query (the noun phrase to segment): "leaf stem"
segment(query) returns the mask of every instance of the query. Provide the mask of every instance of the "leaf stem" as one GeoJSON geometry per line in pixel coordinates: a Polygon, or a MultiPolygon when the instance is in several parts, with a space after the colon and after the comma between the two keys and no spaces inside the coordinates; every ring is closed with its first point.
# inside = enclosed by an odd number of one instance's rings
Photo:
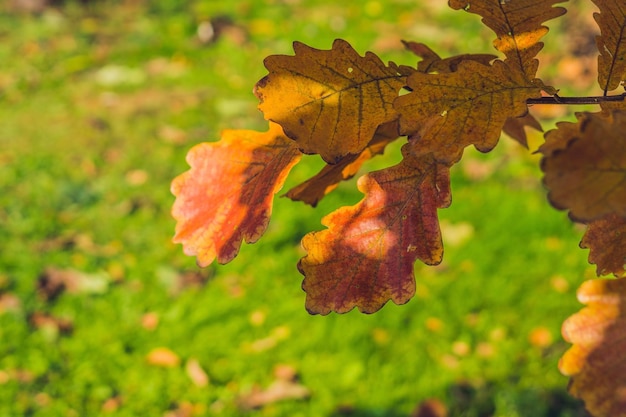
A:
{"type": "Polygon", "coordinates": [[[537,98],[531,98],[526,100],[526,104],[549,104],[572,105],[595,104],[599,104],[603,102],[621,102],[626,100],[626,93],[618,95],[606,96],[572,97],[561,97],[557,95],[537,98]]]}

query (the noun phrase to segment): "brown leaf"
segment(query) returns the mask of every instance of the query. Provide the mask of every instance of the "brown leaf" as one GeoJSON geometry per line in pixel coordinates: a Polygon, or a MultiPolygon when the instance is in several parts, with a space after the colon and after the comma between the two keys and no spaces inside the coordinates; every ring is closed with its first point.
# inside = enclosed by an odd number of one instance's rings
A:
{"type": "Polygon", "coordinates": [[[496,145],[503,127],[508,118],[521,116],[527,113],[526,99],[533,97],[540,97],[542,86],[534,82],[527,81],[521,72],[511,69],[501,61],[495,61],[490,67],[471,60],[461,62],[454,73],[432,74],[414,73],[407,80],[408,85],[413,91],[396,99],[395,105],[400,115],[401,133],[412,135],[415,153],[433,153],[440,162],[450,164],[459,160],[465,147],[472,144],[480,151],[487,152],[496,145]]]}
{"type": "Polygon", "coordinates": [[[341,208],[325,217],[322,222],[328,229],[307,234],[301,242],[308,254],[300,260],[298,267],[304,277],[303,288],[307,294],[306,307],[311,314],[327,314],[331,311],[345,313],[357,306],[363,313],[372,313],[378,310],[390,299],[399,305],[405,303],[413,296],[415,289],[413,271],[415,259],[420,259],[428,265],[438,264],[442,260],[443,250],[437,214],[437,208],[447,207],[450,202],[449,179],[449,168],[437,163],[431,154],[417,158],[410,153],[409,146],[403,148],[404,159],[396,166],[370,173],[359,179],[357,188],[365,194],[364,200],[354,206],[341,208]]]}
{"type": "Polygon", "coordinates": [[[626,262],[626,218],[614,214],[610,214],[606,216],[590,222],[580,244],[581,248],[586,248],[590,249],[588,261],[597,266],[597,276],[612,274],[619,276],[625,275],[626,271],[624,267],[626,262]]]}
{"type": "Polygon", "coordinates": [[[554,4],[563,2],[567,0],[449,0],[449,5],[454,9],[462,9],[480,15],[483,23],[494,31],[498,38],[494,42],[494,47],[506,55],[506,61],[510,66],[520,70],[525,74],[528,80],[534,78],[537,71],[538,61],[534,58],[543,47],[543,43],[538,40],[548,32],[548,28],[541,24],[546,21],[565,14],[566,9],[559,7],[553,7],[554,4]]]}
{"type": "Polygon", "coordinates": [[[399,135],[397,122],[391,122],[380,126],[371,142],[368,145],[360,154],[351,154],[344,157],[336,164],[327,164],[318,174],[301,184],[289,190],[285,196],[295,201],[301,201],[314,207],[327,194],[336,188],[340,182],[352,178],[366,161],[379,154],[383,153],[386,146],[391,142],[397,139],[399,135]]]}
{"type": "Polygon", "coordinates": [[[600,13],[594,13],[594,17],[597,22],[600,29],[601,35],[596,38],[599,53],[598,60],[598,82],[605,94],[609,91],[616,89],[625,79],[626,75],[626,35],[624,34],[626,29],[626,4],[621,0],[592,0],[595,5],[599,8],[600,13]]]}
{"type": "Polygon", "coordinates": [[[61,318],[57,317],[44,313],[39,312],[35,312],[31,315],[29,320],[32,326],[38,329],[47,328],[52,329],[56,333],[65,334],[70,334],[73,330],[73,322],[69,319],[61,318]]]}
{"type": "Polygon", "coordinates": [[[504,123],[503,130],[506,134],[526,148],[528,148],[527,136],[525,131],[525,127],[530,127],[540,132],[544,131],[541,125],[529,112],[525,115],[520,117],[508,118],[504,123]]]}
{"type": "Polygon", "coordinates": [[[597,219],[611,213],[626,217],[626,149],[623,145],[623,133],[626,129],[626,112],[617,111],[610,113],[577,113],[578,123],[559,123],[556,129],[546,133],[546,144],[539,148],[539,152],[544,154],[541,164],[544,175],[544,183],[549,190],[548,197],[552,205],[558,209],[569,210],[570,217],[578,221],[587,222],[597,219]]]}
{"type": "Polygon", "coordinates": [[[306,387],[294,381],[290,381],[281,379],[277,379],[268,387],[265,390],[255,389],[250,393],[240,398],[239,401],[240,406],[245,409],[256,409],[276,402],[288,400],[301,400],[310,397],[310,390],[306,387]]]}
{"type": "Polygon", "coordinates": [[[284,135],[280,126],[272,123],[268,132],[263,133],[246,130],[225,130],[219,142],[199,144],[190,150],[187,160],[192,168],[172,181],[172,193],[177,197],[171,213],[177,221],[174,243],[182,243],[186,255],[196,255],[199,265],[206,266],[216,258],[221,263],[226,263],[236,257],[242,242],[251,243],[256,242],[266,230],[271,214],[274,194],[281,188],[289,171],[300,160],[300,153],[291,140],[284,135]]]}
{"type": "Polygon", "coordinates": [[[484,65],[489,65],[491,61],[497,58],[495,55],[487,54],[462,54],[442,59],[441,57],[430,48],[424,44],[410,41],[402,41],[406,48],[423,59],[417,65],[417,71],[424,73],[448,73],[456,71],[461,61],[472,60],[480,63],[484,65]]]}
{"type": "Polygon", "coordinates": [[[566,320],[562,327],[563,338],[574,345],[563,356],[559,363],[559,369],[565,375],[571,377],[569,388],[571,394],[583,400],[588,411],[595,417],[626,417],[626,362],[623,355],[626,350],[626,278],[618,279],[598,279],[585,282],[579,289],[577,294],[579,301],[588,306],[566,320]]]}
{"type": "Polygon", "coordinates": [[[437,399],[428,399],[420,404],[417,409],[412,412],[411,417],[447,417],[448,413],[447,408],[444,403],[437,399]]]}
{"type": "Polygon", "coordinates": [[[325,161],[333,165],[349,154],[357,154],[363,151],[372,139],[378,126],[397,118],[397,114],[393,108],[393,101],[405,83],[405,75],[400,74],[396,66],[385,66],[377,56],[369,51],[363,58],[345,41],[339,39],[334,42],[331,50],[318,50],[298,42],[294,43],[295,56],[274,55],[265,58],[265,65],[270,73],[256,84],[255,93],[260,101],[259,107],[267,119],[280,124],[288,136],[296,141],[302,152],[309,154],[320,154],[325,161]]]}

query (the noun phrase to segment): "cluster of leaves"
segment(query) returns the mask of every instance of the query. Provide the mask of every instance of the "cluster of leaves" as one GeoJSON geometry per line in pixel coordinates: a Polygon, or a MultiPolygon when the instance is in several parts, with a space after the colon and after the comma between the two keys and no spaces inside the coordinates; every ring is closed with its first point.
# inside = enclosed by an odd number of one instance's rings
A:
{"type": "Polygon", "coordinates": [[[584,400],[588,409],[596,416],[626,416],[626,282],[624,264],[626,250],[626,148],[622,137],[626,129],[626,110],[622,95],[609,95],[626,81],[626,0],[593,0],[600,11],[594,15],[598,24],[598,81],[604,96],[573,99],[559,98],[556,89],[536,77],[541,39],[549,30],[543,23],[564,14],[566,9],[554,5],[565,0],[449,0],[450,7],[481,15],[483,23],[495,32],[494,46],[503,56],[468,54],[442,58],[422,43],[404,42],[407,49],[422,59],[416,67],[384,63],[371,51],[361,57],[346,40],[336,40],[330,50],[320,50],[295,42],[293,56],[275,55],[264,60],[269,74],[258,82],[254,90],[269,126],[269,131],[227,130],[218,142],[197,144],[187,155],[191,169],[174,180],[171,188],[177,198],[172,211],[177,221],[175,240],[203,266],[234,260],[242,242],[253,243],[265,232],[271,215],[273,198],[303,154],[319,154],[327,164],[316,176],[286,192],[288,197],[314,206],[340,182],[354,176],[365,161],[382,152],[390,142],[406,137],[402,150],[403,159],[397,165],[363,175],[356,184],[365,197],[355,206],[341,207],[321,220],[326,229],[308,234],[301,241],[307,253],[298,263],[306,296],[306,309],[313,314],[344,313],[356,307],[364,313],[374,313],[390,300],[398,304],[406,303],[415,293],[414,263],[418,259],[430,266],[442,262],[443,248],[437,213],[451,204],[450,168],[461,159],[465,148],[471,145],[486,153],[496,146],[502,131],[524,144],[526,127],[542,128],[528,112],[529,104],[548,102],[596,102],[601,111],[576,114],[578,122],[559,122],[556,129],[545,133],[545,142],[539,149],[549,201],[558,209],[568,210],[572,219],[588,226],[580,246],[590,249],[589,261],[597,265],[598,276],[612,274],[619,278],[590,281],[581,286],[578,298],[589,306],[564,323],[563,334],[574,345],[563,357],[559,369],[572,377],[571,392],[584,400]]]}

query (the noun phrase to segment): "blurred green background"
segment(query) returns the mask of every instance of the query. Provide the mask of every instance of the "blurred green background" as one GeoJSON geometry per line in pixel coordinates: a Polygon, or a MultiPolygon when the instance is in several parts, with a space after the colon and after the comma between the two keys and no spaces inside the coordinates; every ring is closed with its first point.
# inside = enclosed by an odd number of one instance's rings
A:
{"type": "MultiPolygon", "coordinates": [[[[43,0],[12,0],[0,7],[0,357],[0,416],[362,416],[410,416],[419,407],[451,416],[584,416],[583,407],[566,393],[567,379],[557,372],[558,359],[568,346],[559,335],[561,322],[580,307],[575,298],[576,286],[595,272],[577,246],[583,231],[547,205],[536,156],[505,136],[496,150],[486,156],[468,149],[462,163],[453,169],[453,205],[440,212],[446,252],[444,263],[436,268],[416,264],[417,294],[406,306],[387,305],[375,315],[308,316],[296,263],[303,254],[298,242],[306,232],[321,229],[320,218],[340,205],[353,204],[362,198],[350,180],[315,208],[277,198],[270,228],[258,244],[245,246],[232,264],[199,269],[172,241],[170,180],[187,169],[185,154],[197,142],[218,140],[222,128],[267,129],[251,89],[264,74],[263,57],[272,54],[290,54],[293,40],[328,50],[336,37],[346,39],[362,54],[372,49],[384,59],[415,66],[417,58],[402,49],[401,39],[424,42],[442,55],[492,52],[492,34],[475,15],[449,10],[444,0],[418,2],[405,0],[341,2],[327,0],[171,1],[136,0],[46,4],[43,0]]],[[[539,74],[564,92],[594,91],[594,29],[588,3],[571,1],[571,12],[550,26],[539,74]]],[[[320,165],[318,158],[308,157],[292,172],[285,190],[311,176],[320,165]]],[[[566,108],[544,107],[532,110],[548,129],[557,118],[574,120],[566,108]]],[[[393,164],[399,158],[399,143],[367,166],[368,171],[393,164]]],[[[541,132],[528,132],[532,152],[541,141],[541,132]]]]}

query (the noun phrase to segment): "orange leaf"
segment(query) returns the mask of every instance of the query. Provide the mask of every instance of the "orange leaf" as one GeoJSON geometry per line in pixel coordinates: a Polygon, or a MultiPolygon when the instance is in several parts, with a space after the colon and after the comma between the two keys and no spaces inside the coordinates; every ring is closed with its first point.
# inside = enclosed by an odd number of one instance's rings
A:
{"type": "Polygon", "coordinates": [[[454,9],[462,9],[480,15],[483,23],[495,32],[497,38],[494,42],[494,47],[506,55],[506,61],[511,66],[524,72],[529,80],[535,77],[538,65],[538,61],[534,58],[543,47],[543,43],[538,40],[548,32],[548,28],[541,24],[546,21],[565,14],[566,10],[561,7],[551,7],[555,4],[563,2],[568,0],[450,0],[449,5],[454,9]]]}
{"type": "Polygon", "coordinates": [[[179,365],[180,359],[178,355],[170,349],[165,347],[160,347],[152,349],[146,356],[146,359],[149,364],[154,366],[165,367],[175,367],[179,365]]]}
{"type": "Polygon", "coordinates": [[[343,158],[336,164],[327,164],[318,174],[301,184],[289,190],[285,196],[295,201],[301,201],[315,207],[320,200],[338,186],[339,182],[352,178],[366,161],[379,154],[383,153],[386,146],[391,142],[397,139],[399,135],[397,122],[391,122],[380,126],[371,142],[368,145],[360,154],[352,154],[343,158]]]}
{"type": "Polygon", "coordinates": [[[269,131],[264,133],[246,130],[225,130],[219,142],[199,144],[190,150],[187,159],[192,168],[172,181],[172,193],[177,197],[171,213],[177,222],[174,243],[182,243],[186,255],[196,255],[199,265],[206,266],[216,258],[221,263],[227,263],[236,256],[243,240],[247,243],[254,243],[262,236],[269,222],[274,194],[281,188],[289,171],[300,160],[300,154],[293,141],[285,137],[279,125],[271,124],[269,131]]]}
{"type": "Polygon", "coordinates": [[[478,62],[470,60],[460,62],[456,72],[440,74],[426,74],[417,72],[408,77],[407,84],[413,91],[396,99],[395,105],[400,115],[401,133],[413,135],[416,154],[433,152],[438,160],[446,164],[457,162],[460,158],[465,147],[472,144],[480,151],[487,152],[496,145],[502,128],[508,118],[521,116],[527,113],[526,98],[539,97],[542,87],[539,83],[526,81],[522,73],[511,69],[501,61],[496,61],[490,66],[483,65],[478,62]]]}
{"type": "Polygon", "coordinates": [[[303,289],[307,292],[306,307],[311,314],[327,314],[331,311],[346,313],[356,306],[364,313],[372,313],[378,310],[390,299],[397,304],[404,304],[413,296],[415,289],[413,266],[417,258],[430,265],[438,264],[442,260],[443,250],[436,208],[447,207],[450,203],[449,180],[449,168],[436,163],[432,155],[416,157],[409,153],[409,146],[403,148],[404,159],[398,165],[363,176],[358,181],[359,190],[365,194],[364,200],[354,206],[341,208],[325,217],[322,222],[328,229],[307,234],[301,243],[308,254],[300,260],[298,267],[304,276],[303,289]]]}
{"type": "Polygon", "coordinates": [[[320,154],[325,161],[332,164],[349,154],[357,154],[364,150],[373,137],[378,125],[398,118],[392,104],[399,91],[405,84],[406,76],[399,73],[395,65],[388,67],[375,55],[369,51],[363,58],[345,41],[339,39],[334,42],[331,50],[318,50],[298,42],[294,43],[295,56],[274,55],[265,58],[265,65],[270,73],[256,84],[255,93],[260,101],[259,107],[267,119],[280,124],[288,136],[295,140],[303,153],[320,154]]]}
{"type": "Polygon", "coordinates": [[[544,154],[541,164],[544,175],[544,182],[549,191],[548,197],[552,205],[559,209],[569,210],[570,217],[581,222],[588,222],[612,213],[626,216],[626,149],[623,145],[623,133],[626,129],[626,112],[615,111],[611,113],[578,113],[578,123],[559,123],[556,130],[546,132],[546,143],[538,150],[544,154]]]}
{"type": "Polygon", "coordinates": [[[619,279],[599,279],[586,282],[578,289],[578,300],[588,306],[566,320],[562,328],[563,338],[574,345],[563,356],[559,363],[559,369],[565,375],[571,377],[569,388],[571,394],[582,399],[588,411],[596,417],[626,417],[626,360],[624,354],[626,350],[626,278],[619,279]]]}
{"type": "Polygon", "coordinates": [[[598,49],[600,54],[598,57],[598,81],[605,94],[609,91],[616,89],[626,77],[626,37],[624,33],[626,29],[626,4],[620,0],[592,0],[600,10],[600,13],[594,13],[594,17],[597,22],[600,29],[601,35],[596,38],[598,49]]]}
{"type": "Polygon", "coordinates": [[[598,276],[612,274],[618,276],[626,274],[624,266],[626,262],[626,218],[614,214],[610,214],[602,218],[590,222],[580,244],[581,248],[590,248],[589,262],[597,266],[597,272],[598,276]]]}

